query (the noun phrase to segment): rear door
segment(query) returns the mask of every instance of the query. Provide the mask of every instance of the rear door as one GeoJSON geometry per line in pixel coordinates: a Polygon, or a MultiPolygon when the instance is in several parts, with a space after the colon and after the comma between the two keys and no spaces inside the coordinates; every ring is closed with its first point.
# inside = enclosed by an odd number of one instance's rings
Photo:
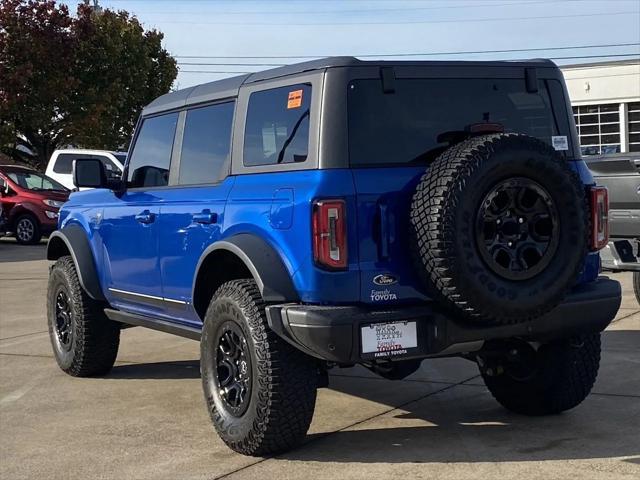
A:
{"type": "MultiPolygon", "coordinates": [[[[424,77],[402,78],[402,70],[398,68],[391,87],[384,88],[380,78],[352,79],[348,86],[347,103],[348,111],[349,155],[357,196],[358,237],[361,274],[361,301],[368,303],[395,303],[399,301],[413,301],[425,298],[416,272],[418,268],[411,255],[409,220],[412,195],[421,176],[429,167],[430,163],[452,144],[465,137],[471,124],[496,123],[503,126],[505,132],[518,132],[537,137],[551,144],[553,137],[562,136],[567,149],[570,145],[566,131],[559,132],[563,127],[556,124],[546,83],[540,80],[537,92],[527,92],[523,69],[518,69],[521,77],[493,78],[429,78],[429,68],[424,68],[424,77]]],[[[561,118],[567,118],[566,106],[563,101],[564,114],[561,118]]]]}

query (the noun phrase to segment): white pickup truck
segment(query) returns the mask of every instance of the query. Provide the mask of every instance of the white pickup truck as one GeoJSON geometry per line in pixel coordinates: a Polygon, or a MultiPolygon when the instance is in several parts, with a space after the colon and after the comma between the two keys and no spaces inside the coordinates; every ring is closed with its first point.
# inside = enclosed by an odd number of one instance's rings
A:
{"type": "Polygon", "coordinates": [[[111,174],[113,178],[119,178],[123,172],[126,156],[126,152],[118,152],[102,150],[74,149],[62,149],[54,151],[48,163],[45,174],[70,189],[76,188],[73,182],[72,169],[73,161],[77,159],[98,159],[105,165],[107,172],[111,174]]]}

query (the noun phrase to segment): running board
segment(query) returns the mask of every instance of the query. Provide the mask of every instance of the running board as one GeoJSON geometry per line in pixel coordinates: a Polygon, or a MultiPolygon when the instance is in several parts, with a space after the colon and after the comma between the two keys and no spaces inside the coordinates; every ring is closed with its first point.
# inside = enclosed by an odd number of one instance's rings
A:
{"type": "Polygon", "coordinates": [[[179,324],[156,318],[107,308],[104,312],[110,320],[133,326],[140,326],[199,341],[201,338],[201,330],[197,328],[179,324]]]}

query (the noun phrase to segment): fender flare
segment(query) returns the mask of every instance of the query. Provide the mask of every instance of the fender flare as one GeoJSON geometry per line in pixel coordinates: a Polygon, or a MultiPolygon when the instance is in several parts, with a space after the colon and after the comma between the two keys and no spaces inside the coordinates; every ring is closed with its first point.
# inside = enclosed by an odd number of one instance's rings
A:
{"type": "Polygon", "coordinates": [[[278,303],[299,302],[299,295],[294,286],[290,275],[280,256],[272,246],[257,236],[249,234],[237,234],[226,239],[218,241],[212,244],[204,251],[199,260],[196,269],[192,289],[192,299],[195,295],[196,281],[203,263],[210,254],[219,250],[225,250],[234,254],[243,262],[254,278],[265,302],[272,303],[278,303]]]}
{"type": "Polygon", "coordinates": [[[73,259],[80,283],[85,292],[92,298],[96,300],[102,301],[106,300],[101,288],[99,278],[91,248],[84,229],[80,225],[73,224],[65,227],[61,230],[54,231],[50,236],[47,245],[47,260],[56,260],[65,255],[67,250],[73,259]]]}

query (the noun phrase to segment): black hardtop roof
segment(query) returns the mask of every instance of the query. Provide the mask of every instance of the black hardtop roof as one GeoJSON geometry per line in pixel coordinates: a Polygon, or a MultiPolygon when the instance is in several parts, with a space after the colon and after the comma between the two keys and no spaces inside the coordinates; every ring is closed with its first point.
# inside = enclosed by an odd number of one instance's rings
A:
{"type": "Polygon", "coordinates": [[[558,68],[552,61],[544,59],[538,59],[511,61],[435,61],[413,60],[360,60],[354,57],[345,56],[329,57],[298,63],[202,84],[172,92],[159,97],[146,106],[142,115],[148,115],[214,100],[237,96],[239,90],[242,85],[307,72],[339,67],[386,66],[446,66],[471,66],[497,67],[502,66],[519,67],[549,67],[558,68]]]}

